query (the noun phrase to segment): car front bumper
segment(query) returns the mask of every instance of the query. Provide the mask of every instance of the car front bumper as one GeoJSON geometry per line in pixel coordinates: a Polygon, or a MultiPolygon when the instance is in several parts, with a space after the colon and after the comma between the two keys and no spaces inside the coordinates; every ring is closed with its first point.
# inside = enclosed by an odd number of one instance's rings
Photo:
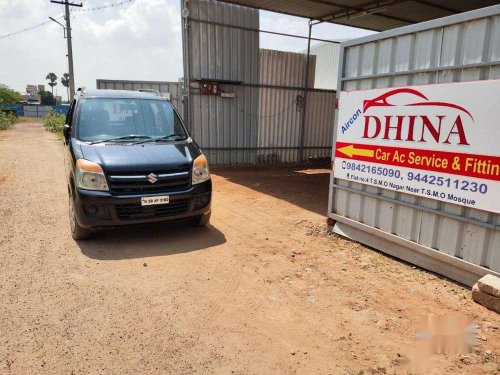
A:
{"type": "Polygon", "coordinates": [[[140,195],[114,195],[108,192],[86,190],[76,188],[74,194],[74,201],[76,218],[80,226],[88,228],[110,227],[153,222],[181,220],[200,215],[208,215],[211,210],[211,193],[212,189],[211,180],[205,182],[180,191],[140,195]],[[141,197],[164,196],[169,195],[169,204],[141,206],[141,197]]]}

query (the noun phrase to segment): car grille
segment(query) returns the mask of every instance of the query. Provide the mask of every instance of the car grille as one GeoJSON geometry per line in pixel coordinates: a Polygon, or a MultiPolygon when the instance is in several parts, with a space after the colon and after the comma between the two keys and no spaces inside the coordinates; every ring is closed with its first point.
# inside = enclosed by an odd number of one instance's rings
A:
{"type": "Polygon", "coordinates": [[[190,199],[179,200],[173,201],[168,204],[159,205],[143,206],[139,203],[125,204],[120,204],[115,206],[117,217],[121,220],[132,220],[167,217],[187,213],[190,207],[190,199]]]}
{"type": "Polygon", "coordinates": [[[159,171],[151,172],[119,173],[108,173],[108,183],[110,192],[118,194],[131,194],[150,193],[169,192],[187,188],[190,186],[190,169],[185,169],[181,170],[159,171]],[[151,173],[154,173],[156,180],[153,184],[147,178],[151,173]]]}

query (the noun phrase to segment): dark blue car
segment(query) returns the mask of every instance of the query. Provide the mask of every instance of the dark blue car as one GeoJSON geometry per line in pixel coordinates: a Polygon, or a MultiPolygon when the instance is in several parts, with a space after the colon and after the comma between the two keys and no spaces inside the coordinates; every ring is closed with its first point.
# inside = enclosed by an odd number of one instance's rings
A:
{"type": "Polygon", "coordinates": [[[168,100],[154,94],[134,91],[102,90],[90,90],[80,89],[69,109],[64,129],[65,145],[65,165],[68,185],[70,225],[73,238],[79,240],[88,238],[95,229],[108,227],[161,221],[186,220],[195,225],[205,225],[209,222],[211,211],[211,194],[212,188],[207,159],[190,135],[174,107],[168,100]]]}

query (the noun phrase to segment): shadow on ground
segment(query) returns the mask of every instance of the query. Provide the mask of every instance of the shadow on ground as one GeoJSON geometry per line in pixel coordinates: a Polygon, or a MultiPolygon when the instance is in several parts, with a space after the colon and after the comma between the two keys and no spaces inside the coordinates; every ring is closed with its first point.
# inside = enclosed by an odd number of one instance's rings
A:
{"type": "Polygon", "coordinates": [[[285,201],[309,211],[322,215],[326,215],[327,211],[330,170],[323,168],[303,167],[242,167],[237,169],[233,167],[216,167],[212,168],[213,174],[224,178],[231,182],[244,186],[285,201]]]}
{"type": "Polygon", "coordinates": [[[134,226],[107,230],[95,233],[94,237],[85,241],[79,241],[78,245],[84,255],[94,259],[105,260],[114,260],[140,258],[169,255],[201,250],[220,245],[226,242],[225,235],[212,225],[205,227],[192,227],[184,223],[157,223],[141,226],[134,226]]]}

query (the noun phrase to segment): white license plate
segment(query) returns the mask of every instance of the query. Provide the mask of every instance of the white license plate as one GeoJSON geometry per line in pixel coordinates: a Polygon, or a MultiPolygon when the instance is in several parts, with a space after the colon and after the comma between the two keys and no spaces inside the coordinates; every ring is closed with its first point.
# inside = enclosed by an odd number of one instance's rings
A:
{"type": "Polygon", "coordinates": [[[144,206],[152,205],[167,204],[169,203],[169,196],[156,196],[152,197],[141,197],[141,205],[144,206]]]}

